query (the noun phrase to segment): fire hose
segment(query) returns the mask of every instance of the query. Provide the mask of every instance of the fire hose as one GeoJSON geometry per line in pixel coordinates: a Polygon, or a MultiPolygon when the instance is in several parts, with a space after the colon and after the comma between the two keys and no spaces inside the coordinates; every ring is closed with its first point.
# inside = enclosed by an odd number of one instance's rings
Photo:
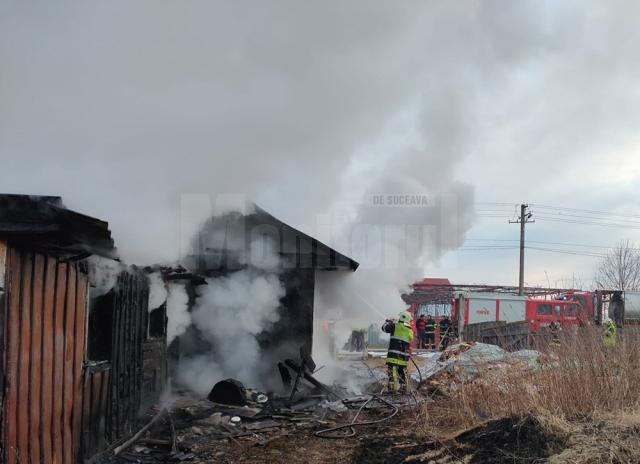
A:
{"type": "Polygon", "coordinates": [[[422,384],[423,380],[422,375],[420,369],[416,363],[413,357],[410,357],[411,361],[416,368],[418,373],[419,379],[417,390],[419,390],[422,384]]]}
{"type": "Polygon", "coordinates": [[[369,397],[360,407],[350,423],[335,427],[324,429],[314,432],[315,436],[322,438],[338,439],[339,438],[347,438],[355,436],[356,432],[354,427],[359,426],[377,424],[388,420],[395,416],[399,412],[399,408],[395,405],[381,397],[374,394],[369,397]],[[374,398],[390,407],[392,411],[390,414],[380,419],[374,420],[357,422],[358,417],[362,411],[374,398]],[[344,429],[349,429],[348,433],[344,434],[333,434],[330,432],[335,432],[344,429]]]}

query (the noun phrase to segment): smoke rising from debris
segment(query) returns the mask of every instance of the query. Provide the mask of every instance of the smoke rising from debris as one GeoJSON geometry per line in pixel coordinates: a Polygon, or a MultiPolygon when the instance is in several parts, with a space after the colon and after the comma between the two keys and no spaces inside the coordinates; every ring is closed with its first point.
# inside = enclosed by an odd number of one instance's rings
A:
{"type": "Polygon", "coordinates": [[[149,288],[148,311],[150,312],[159,307],[167,300],[168,293],[164,281],[160,272],[153,272],[148,275],[149,284],[149,288]]]}
{"type": "MultiPolygon", "coordinates": [[[[524,198],[531,190],[514,172],[525,171],[533,178],[548,178],[548,166],[554,165],[554,179],[537,192],[543,202],[572,187],[589,198],[604,195],[608,189],[592,189],[592,182],[573,182],[598,162],[610,143],[622,147],[635,135],[639,115],[635,89],[638,71],[635,46],[640,33],[636,23],[638,6],[631,2],[598,3],[521,1],[517,2],[383,1],[263,2],[191,0],[188,5],[167,0],[114,1],[106,2],[8,2],[0,6],[0,157],[8,168],[0,171],[0,184],[7,192],[62,195],[68,207],[108,220],[122,256],[130,263],[143,264],[173,261],[180,257],[180,194],[241,193],[278,217],[362,262],[360,269],[338,286],[323,281],[318,290],[326,294],[326,310],[357,321],[398,312],[400,288],[420,276],[446,251],[460,245],[471,224],[475,184],[490,195],[524,198]],[[418,195],[430,198],[427,207],[374,204],[373,197],[418,195]],[[574,153],[590,155],[590,162],[575,163],[574,153]],[[333,228],[328,234],[321,224],[327,217],[333,228]],[[617,44],[614,51],[602,46],[608,41],[617,44]]],[[[169,291],[168,310],[174,335],[187,323],[183,293],[169,291]]],[[[617,200],[636,197],[632,186],[617,200]]]]}
{"type": "MultiPolygon", "coordinates": [[[[460,127],[465,100],[449,65],[445,69],[447,84],[434,81],[432,71],[447,60],[436,48],[425,32],[438,24],[430,18],[433,8],[420,1],[399,6],[385,2],[321,2],[313,5],[296,2],[194,2],[188,8],[168,1],[62,3],[54,7],[33,3],[4,4],[0,21],[0,64],[4,72],[0,89],[3,111],[0,121],[0,155],[12,160],[12,170],[0,174],[2,188],[14,192],[62,194],[69,207],[109,220],[121,253],[127,261],[146,265],[179,257],[178,203],[182,193],[242,193],[287,222],[308,225],[317,213],[329,212],[338,199],[349,197],[351,188],[373,188],[371,173],[393,172],[424,180],[450,176],[467,134],[460,127]],[[372,145],[383,143],[378,138],[398,118],[408,120],[404,127],[415,126],[415,118],[406,115],[416,106],[426,114],[427,159],[407,156],[400,142],[387,143],[383,153],[373,153],[372,145]],[[48,40],[33,40],[35,30],[48,40]]],[[[453,18],[460,12],[437,6],[453,18]]]]}
{"type": "Polygon", "coordinates": [[[89,277],[92,287],[92,297],[98,297],[107,294],[116,285],[119,274],[128,269],[123,263],[111,259],[93,255],[87,259],[88,265],[89,277]]]}
{"type": "Polygon", "coordinates": [[[185,289],[184,285],[175,283],[168,283],[167,310],[167,343],[170,344],[176,337],[185,333],[192,321],[192,317],[188,306],[189,298],[185,289]]]}
{"type": "MultiPolygon", "coordinates": [[[[179,367],[179,379],[197,392],[203,394],[208,393],[214,383],[225,378],[232,377],[254,386],[263,385],[262,371],[275,367],[264,361],[257,337],[279,319],[280,300],[286,293],[280,278],[280,259],[272,241],[259,237],[249,244],[248,250],[237,249],[225,251],[236,253],[235,259],[243,264],[243,268],[220,277],[207,279],[207,285],[199,286],[196,302],[191,315],[193,324],[211,347],[208,352],[189,357],[179,367]]],[[[209,233],[214,234],[221,229],[212,228],[209,233]]]]}
{"type": "MultiPolygon", "coordinates": [[[[0,102],[0,157],[8,167],[0,172],[0,186],[10,193],[61,194],[70,207],[109,221],[124,259],[140,264],[175,260],[179,255],[179,196],[183,193],[243,193],[290,224],[312,224],[315,215],[333,212],[337,203],[358,203],[367,189],[386,194],[375,182],[382,174],[412,178],[431,191],[449,190],[451,179],[470,179],[491,199],[525,198],[531,187],[512,174],[520,168],[534,178],[546,176],[549,164],[554,166],[554,180],[538,191],[539,201],[585,196],[601,209],[635,198],[635,182],[616,183],[616,189],[594,187],[592,182],[572,182],[582,176],[599,183],[619,176],[617,172],[592,172],[602,157],[633,157],[636,151],[623,149],[636,135],[639,105],[633,91],[638,73],[635,47],[640,33],[635,22],[638,6],[635,2],[493,2],[405,1],[400,5],[383,1],[263,2],[193,0],[187,6],[166,0],[79,2],[64,0],[54,6],[36,2],[4,2],[0,9],[0,102]],[[588,161],[574,162],[586,153],[588,161]]],[[[632,160],[614,165],[633,168],[632,160]]]]}

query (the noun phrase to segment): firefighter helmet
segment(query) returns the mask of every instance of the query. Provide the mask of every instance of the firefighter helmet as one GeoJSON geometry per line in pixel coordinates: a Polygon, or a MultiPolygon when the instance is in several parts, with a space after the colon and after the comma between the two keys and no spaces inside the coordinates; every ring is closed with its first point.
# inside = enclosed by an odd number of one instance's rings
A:
{"type": "Polygon", "coordinates": [[[410,324],[411,318],[411,314],[407,311],[401,311],[399,315],[399,322],[406,324],[410,324]]]}

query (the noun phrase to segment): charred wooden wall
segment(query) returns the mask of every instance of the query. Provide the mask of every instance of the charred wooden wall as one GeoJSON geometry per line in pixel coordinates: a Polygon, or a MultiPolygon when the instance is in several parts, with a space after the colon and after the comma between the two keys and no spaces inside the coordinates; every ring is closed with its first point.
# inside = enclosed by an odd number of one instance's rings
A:
{"type": "Polygon", "coordinates": [[[143,344],[143,395],[142,404],[143,408],[149,406],[157,400],[158,400],[166,385],[167,375],[167,306],[166,302],[159,307],[150,312],[148,316],[148,329],[147,338],[143,344]]]}
{"type": "Polygon", "coordinates": [[[142,408],[144,409],[154,404],[159,398],[165,388],[167,376],[167,353],[166,340],[160,339],[152,339],[144,342],[143,347],[143,363],[142,408]]]}
{"type": "Polygon", "coordinates": [[[311,352],[313,332],[313,317],[315,274],[315,269],[295,269],[284,273],[281,279],[286,291],[285,295],[281,300],[281,307],[278,321],[268,330],[264,332],[258,337],[261,347],[265,352],[269,352],[277,360],[288,358],[298,359],[300,346],[311,352]]]}
{"type": "Polygon", "coordinates": [[[147,335],[148,301],[148,283],[145,275],[140,272],[124,272],[119,275],[115,290],[113,321],[113,345],[112,368],[110,378],[110,393],[107,408],[106,432],[108,441],[114,441],[132,432],[141,407],[143,380],[143,343],[147,335]]]}
{"type": "Polygon", "coordinates": [[[56,257],[8,246],[5,281],[6,304],[2,306],[4,326],[4,376],[2,413],[2,455],[5,463],[72,463],[76,461],[81,444],[81,428],[83,397],[83,365],[85,342],[88,278],[82,264],[62,261],[56,257]]]}
{"type": "Polygon", "coordinates": [[[109,362],[87,366],[84,381],[83,404],[82,445],[82,457],[88,458],[106,448],[106,413],[109,396],[109,383],[111,372],[111,366],[109,362]]]}
{"type": "MultiPolygon", "coordinates": [[[[131,269],[120,274],[113,290],[101,298],[109,305],[108,312],[112,317],[106,324],[111,334],[111,352],[109,361],[88,364],[84,383],[83,430],[83,457],[88,458],[104,449],[107,443],[113,443],[129,435],[134,431],[139,414],[157,401],[166,382],[166,335],[150,339],[148,329],[149,318],[148,307],[148,282],[145,274],[135,269],[131,269]]],[[[166,317],[161,321],[165,324],[162,333],[166,334],[166,317]]]]}

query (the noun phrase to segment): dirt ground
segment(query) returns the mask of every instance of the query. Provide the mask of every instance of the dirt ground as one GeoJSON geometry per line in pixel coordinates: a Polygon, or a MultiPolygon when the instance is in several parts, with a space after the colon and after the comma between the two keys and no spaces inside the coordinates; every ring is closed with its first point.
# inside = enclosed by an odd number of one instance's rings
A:
{"type": "MultiPolygon", "coordinates": [[[[159,462],[267,464],[276,463],[303,464],[348,463],[394,464],[515,463],[523,464],[554,463],[640,463],[640,416],[629,413],[589,420],[568,422],[552,416],[503,417],[485,421],[469,429],[461,429],[453,425],[445,430],[430,429],[424,425],[424,409],[446,404],[443,397],[434,394],[427,384],[423,384],[422,392],[406,400],[395,417],[375,424],[356,426],[354,436],[342,438],[322,438],[315,435],[317,430],[348,423],[356,412],[352,409],[338,414],[332,413],[321,419],[314,415],[289,417],[273,427],[238,434],[214,435],[212,426],[206,422],[212,411],[184,420],[174,413],[178,450],[172,452],[166,444],[153,443],[153,438],[167,440],[169,430],[166,424],[157,428],[147,437],[117,457],[105,456],[101,463],[129,463],[150,464],[159,462]],[[423,401],[416,405],[416,397],[423,401]]],[[[388,416],[389,410],[374,409],[362,411],[361,420],[376,420],[388,416]]],[[[371,359],[367,361],[368,369],[383,371],[385,363],[380,359],[371,359]]]]}
{"type": "Polygon", "coordinates": [[[408,414],[391,421],[383,426],[364,428],[355,438],[328,440],[303,433],[278,438],[264,445],[229,444],[224,455],[219,454],[214,462],[237,463],[307,463],[311,464],[330,463],[410,464],[421,463],[543,463],[640,463],[640,422],[634,421],[621,422],[615,418],[595,423],[580,423],[554,427],[535,418],[506,418],[495,420],[451,436],[436,440],[425,438],[411,431],[416,429],[415,418],[408,414]]]}
{"type": "Polygon", "coordinates": [[[266,464],[279,463],[294,464],[298,463],[313,464],[338,463],[394,464],[515,463],[633,463],[640,462],[640,416],[611,417],[585,423],[568,423],[547,418],[530,417],[520,418],[503,418],[486,422],[468,430],[424,434],[414,410],[404,410],[394,418],[380,424],[357,427],[355,437],[334,439],[316,437],[313,432],[318,429],[318,425],[303,424],[282,430],[260,433],[249,437],[214,439],[205,433],[188,435],[179,448],[188,453],[180,458],[167,455],[157,461],[126,453],[109,462],[139,462],[246,463],[266,464]]]}

